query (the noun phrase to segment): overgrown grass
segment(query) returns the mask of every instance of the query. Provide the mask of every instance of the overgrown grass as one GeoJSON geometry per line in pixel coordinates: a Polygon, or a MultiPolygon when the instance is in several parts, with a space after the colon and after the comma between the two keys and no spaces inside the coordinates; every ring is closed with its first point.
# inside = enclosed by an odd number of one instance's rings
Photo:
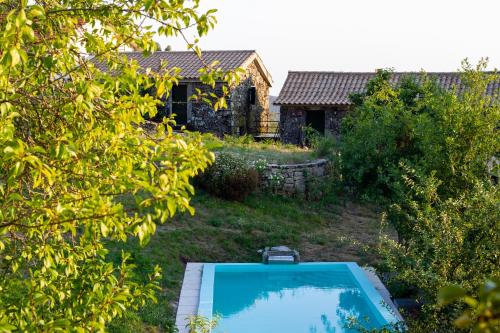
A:
{"type": "Polygon", "coordinates": [[[258,262],[260,259],[256,251],[264,246],[277,245],[287,245],[299,250],[303,261],[356,261],[362,264],[376,265],[377,259],[372,248],[376,246],[379,231],[377,213],[371,208],[348,202],[340,204],[331,204],[307,202],[296,199],[259,194],[251,195],[242,203],[226,201],[214,198],[204,193],[200,193],[192,200],[196,211],[195,217],[187,214],[180,215],[172,221],[158,227],[158,231],[146,247],[141,248],[134,239],[124,244],[112,243],[108,246],[112,260],[118,261],[122,249],[132,253],[132,260],[137,266],[137,279],[144,280],[155,264],[161,266],[163,271],[161,290],[158,294],[158,304],[149,304],[137,313],[128,313],[126,317],[115,320],[110,327],[111,332],[169,332],[173,330],[176,305],[186,262],[258,262]]]}
{"type": "Polygon", "coordinates": [[[237,137],[231,136],[227,136],[222,140],[210,134],[205,134],[204,139],[205,145],[211,150],[217,152],[227,152],[241,156],[250,161],[255,161],[264,159],[270,163],[299,163],[315,159],[315,155],[313,150],[271,140],[255,142],[252,136],[241,136],[237,137]]]}

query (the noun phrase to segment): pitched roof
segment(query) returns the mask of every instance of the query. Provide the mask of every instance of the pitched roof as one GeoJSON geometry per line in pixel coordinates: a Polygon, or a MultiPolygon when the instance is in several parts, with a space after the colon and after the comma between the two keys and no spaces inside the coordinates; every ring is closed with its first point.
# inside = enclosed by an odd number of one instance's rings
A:
{"type": "MultiPolygon", "coordinates": [[[[352,93],[360,93],[365,92],[367,83],[377,74],[374,72],[302,72],[290,71],[284,85],[277,99],[274,103],[278,105],[347,105],[352,104],[348,96],[352,93]]],[[[436,79],[438,84],[446,89],[451,89],[453,86],[462,87],[460,79],[460,73],[456,72],[432,72],[426,74],[436,79]]],[[[394,84],[399,83],[403,77],[410,75],[414,76],[418,79],[421,73],[415,72],[397,72],[392,75],[390,81],[394,84]]],[[[489,84],[487,93],[493,95],[494,92],[500,91],[500,81],[496,81],[489,84]]]]}
{"type": "MultiPolygon", "coordinates": [[[[200,69],[204,68],[204,64],[210,64],[215,61],[219,61],[218,67],[225,71],[233,70],[240,67],[245,68],[255,61],[259,70],[268,83],[272,85],[272,78],[256,51],[252,50],[227,50],[223,51],[202,51],[202,55],[203,63],[193,51],[161,51],[155,52],[148,56],[144,56],[143,52],[121,52],[129,59],[133,59],[137,61],[139,66],[144,70],[148,68],[154,71],[159,71],[162,60],[167,63],[167,68],[172,68],[176,67],[181,69],[180,74],[183,80],[198,80],[200,75],[200,69]]],[[[97,65],[102,71],[106,70],[106,66],[98,63],[97,65]]]]}

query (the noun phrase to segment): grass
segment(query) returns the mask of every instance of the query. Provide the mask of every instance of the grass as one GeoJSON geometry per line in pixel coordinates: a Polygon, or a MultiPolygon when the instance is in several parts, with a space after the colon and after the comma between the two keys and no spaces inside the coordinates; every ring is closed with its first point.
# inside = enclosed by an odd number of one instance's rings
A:
{"type": "Polygon", "coordinates": [[[285,144],[271,140],[257,142],[250,136],[239,136],[241,137],[226,136],[223,141],[210,134],[204,134],[205,145],[211,150],[217,152],[227,152],[244,157],[248,160],[255,161],[264,159],[270,163],[278,163],[282,164],[289,163],[299,163],[316,159],[313,150],[299,147],[295,145],[285,144]]]}
{"type": "Polygon", "coordinates": [[[158,227],[157,233],[145,247],[141,248],[134,239],[126,243],[109,243],[110,257],[118,263],[121,249],[132,253],[132,260],[137,266],[137,279],[144,279],[156,264],[162,267],[163,273],[161,284],[162,289],[158,294],[158,304],[149,304],[137,313],[128,313],[125,317],[115,320],[110,327],[111,332],[173,332],[176,305],[186,262],[258,262],[260,259],[256,251],[260,248],[272,245],[286,245],[300,250],[302,261],[356,261],[361,264],[376,265],[378,260],[373,249],[376,245],[379,233],[378,216],[374,208],[353,203],[333,204],[306,202],[298,199],[278,197],[262,194],[252,195],[242,203],[224,201],[200,192],[192,201],[196,211],[195,216],[184,214],[178,216],[172,221],[158,227]]]}

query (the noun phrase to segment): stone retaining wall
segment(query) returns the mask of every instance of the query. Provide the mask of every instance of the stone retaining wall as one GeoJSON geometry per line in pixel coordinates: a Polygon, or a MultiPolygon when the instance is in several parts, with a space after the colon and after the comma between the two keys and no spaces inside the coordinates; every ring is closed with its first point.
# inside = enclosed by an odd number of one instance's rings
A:
{"type": "Polygon", "coordinates": [[[284,165],[274,164],[269,164],[266,169],[262,172],[261,187],[266,189],[270,189],[274,192],[287,195],[305,194],[307,188],[307,184],[310,179],[315,178],[320,178],[324,176],[326,172],[326,166],[328,161],[325,158],[313,161],[299,164],[288,164],[284,165]]]}

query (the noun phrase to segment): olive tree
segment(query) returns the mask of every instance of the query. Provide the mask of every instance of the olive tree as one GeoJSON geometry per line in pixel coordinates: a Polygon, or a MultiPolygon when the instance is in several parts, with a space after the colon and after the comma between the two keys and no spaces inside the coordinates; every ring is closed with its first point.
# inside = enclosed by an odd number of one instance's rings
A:
{"type": "MultiPolygon", "coordinates": [[[[130,237],[138,237],[143,244],[155,231],[156,223],[166,221],[178,211],[193,211],[189,200],[194,191],[189,179],[212,163],[213,155],[205,149],[199,136],[192,134],[180,135],[172,132],[172,119],[165,119],[156,131],[145,131],[141,125],[145,116],[153,117],[161,98],[179,80],[179,70],[140,71],[135,62],[120,55],[119,50],[126,47],[142,50],[146,56],[157,49],[154,36],[185,36],[185,29],[194,29],[199,37],[205,35],[215,24],[214,10],[201,12],[198,1],[162,0],[32,0],[0,1],[0,331],[51,331],[60,330],[89,331],[104,330],[107,323],[128,308],[136,308],[154,296],[160,269],[152,272],[149,284],[133,283],[127,252],[123,254],[122,264],[117,266],[107,261],[104,240],[126,241],[130,237]],[[135,205],[123,205],[123,197],[134,198],[135,205]],[[108,70],[102,73],[95,63],[105,64],[108,70]],[[144,94],[145,89],[157,94],[144,94]]],[[[223,73],[215,64],[206,64],[200,75],[203,82],[212,86],[220,80],[237,81],[236,72],[223,73]]],[[[186,40],[187,46],[203,58],[196,40],[186,40]]],[[[224,107],[225,100],[224,96],[214,99],[216,107],[224,107]]]]}

